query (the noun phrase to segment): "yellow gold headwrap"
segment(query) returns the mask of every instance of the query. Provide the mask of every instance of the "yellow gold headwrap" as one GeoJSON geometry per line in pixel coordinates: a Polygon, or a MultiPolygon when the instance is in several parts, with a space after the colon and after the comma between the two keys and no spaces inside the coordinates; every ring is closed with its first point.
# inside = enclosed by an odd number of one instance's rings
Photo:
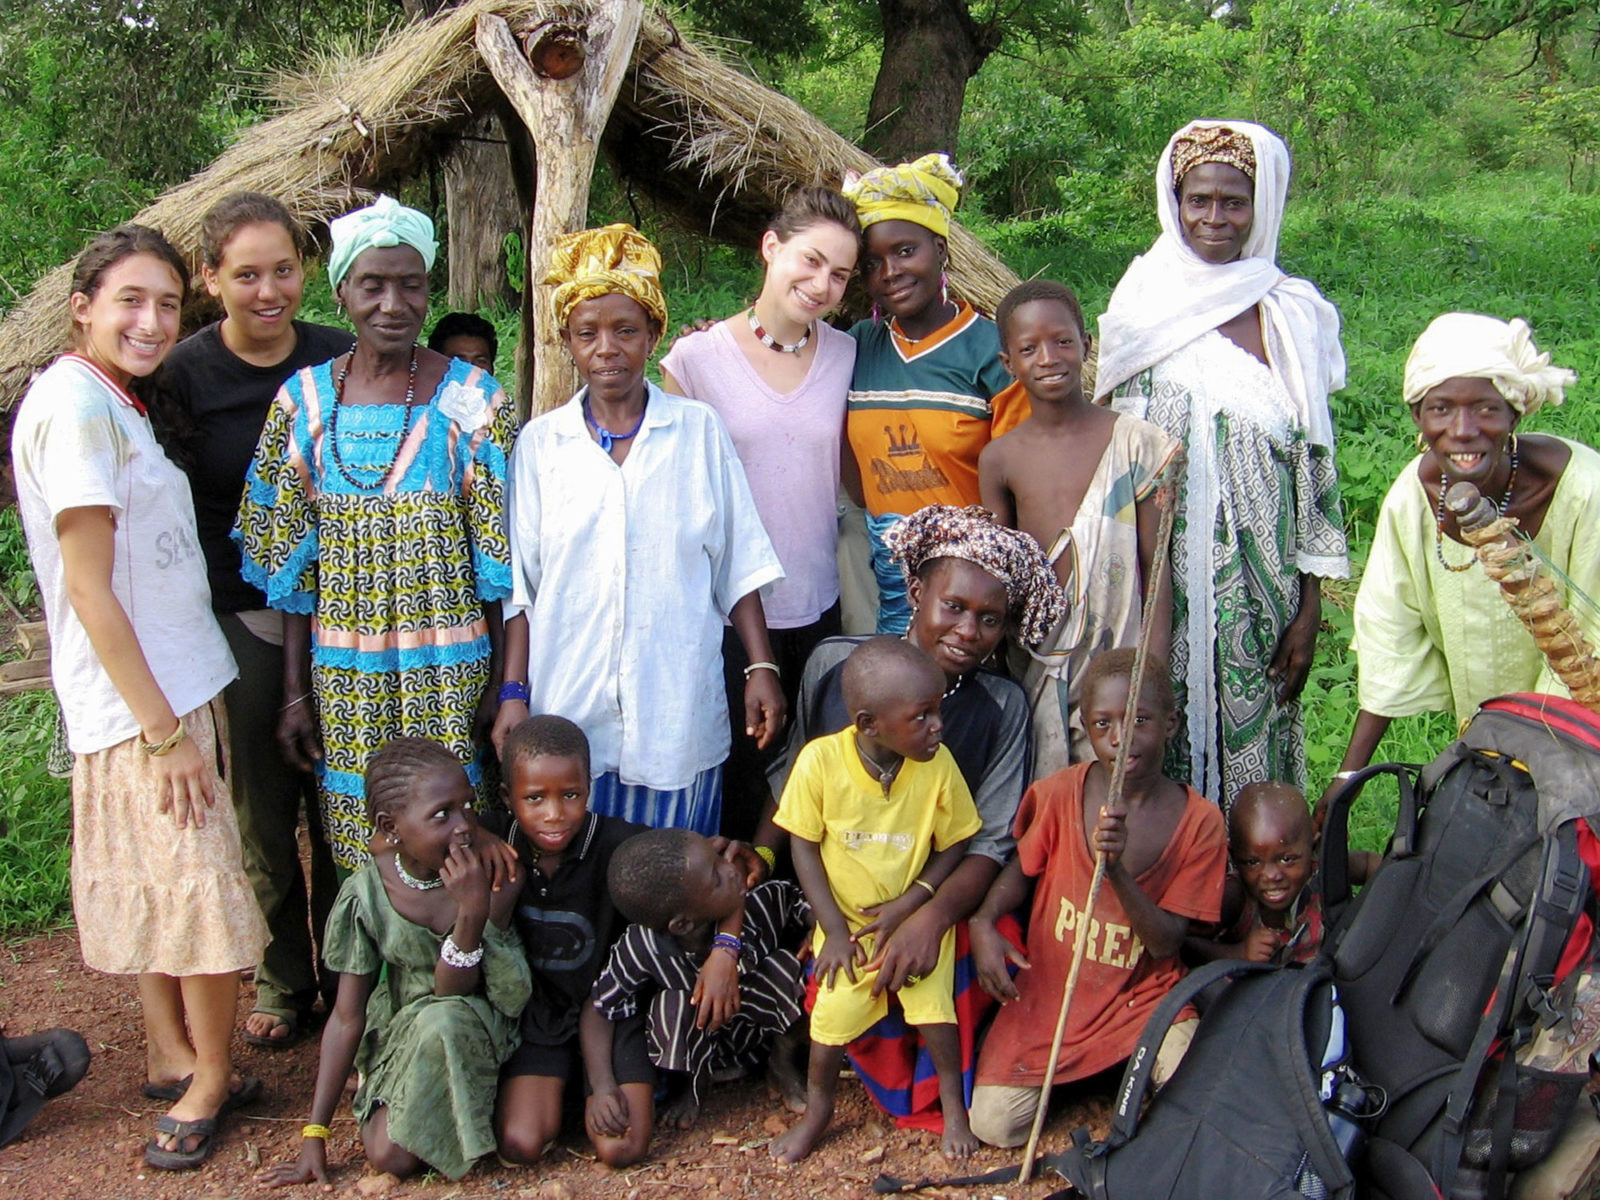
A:
{"type": "Polygon", "coordinates": [[[1174,143],[1172,153],[1172,167],[1174,187],[1180,186],[1185,175],[1196,166],[1210,162],[1218,162],[1236,168],[1254,180],[1257,173],[1254,147],[1248,135],[1218,125],[1198,127],[1174,143]]]}
{"type": "Polygon", "coordinates": [[[963,176],[945,154],[929,154],[910,163],[874,169],[856,179],[845,181],[842,193],[854,202],[863,228],[888,220],[906,220],[927,228],[943,237],[948,235],[952,211],[957,207],[964,182],[963,176]]]}
{"type": "Polygon", "coordinates": [[[628,224],[616,224],[560,236],[553,246],[549,270],[542,281],[546,285],[557,285],[551,303],[557,323],[564,327],[573,308],[584,301],[615,293],[634,299],[666,329],[667,308],[660,282],[662,260],[657,248],[628,224]]]}

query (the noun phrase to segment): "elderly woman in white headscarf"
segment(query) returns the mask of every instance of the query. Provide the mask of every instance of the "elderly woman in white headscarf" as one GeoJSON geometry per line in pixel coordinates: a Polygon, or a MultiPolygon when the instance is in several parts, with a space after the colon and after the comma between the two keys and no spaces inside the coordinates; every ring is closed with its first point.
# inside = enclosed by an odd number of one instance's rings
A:
{"type": "Polygon", "coordinates": [[[1157,168],[1158,213],[1162,231],[1152,248],[1129,266],[1101,320],[1096,399],[1154,423],[1185,442],[1188,467],[1172,549],[1174,616],[1171,665],[1186,732],[1173,740],[1174,768],[1225,806],[1247,784],[1268,780],[1303,783],[1304,761],[1299,696],[1311,663],[1320,616],[1319,580],[1349,574],[1327,396],[1345,383],[1338,312],[1309,281],[1288,276],[1274,264],[1290,173],[1289,150],[1273,132],[1249,122],[1207,120],[1187,124],[1170,140],[1157,168]]]}
{"type": "MultiPolygon", "coordinates": [[[[1565,573],[1554,580],[1566,602],[1574,588],[1600,599],[1600,454],[1582,444],[1546,435],[1517,433],[1519,422],[1545,405],[1559,405],[1576,376],[1537,350],[1526,321],[1452,312],[1436,318],[1417,341],[1405,365],[1404,396],[1423,452],[1402,471],[1385,498],[1354,609],[1354,647],[1358,660],[1360,709],[1339,776],[1366,766],[1392,718],[1443,710],[1465,720],[1486,698],[1526,690],[1566,695],[1527,632],[1459,536],[1455,517],[1443,505],[1443,494],[1457,482],[1472,482],[1501,514],[1514,519],[1546,559],[1565,573]]],[[[1600,618],[1591,604],[1569,604],[1590,639],[1600,640],[1600,618]]]]}
{"type": "Polygon", "coordinates": [[[352,871],[368,860],[370,834],[362,778],[370,752],[394,737],[419,735],[442,743],[455,753],[476,785],[501,682],[501,601],[510,594],[509,555],[503,521],[506,453],[516,434],[514,407],[490,374],[466,361],[446,357],[417,345],[429,302],[428,272],[437,251],[429,217],[386,197],[330,223],[329,278],[358,335],[351,351],[290,377],[274,400],[251,466],[234,536],[241,542],[244,574],[284,616],[284,702],[277,737],[289,762],[317,774],[327,837],[339,867],[352,871]]]}

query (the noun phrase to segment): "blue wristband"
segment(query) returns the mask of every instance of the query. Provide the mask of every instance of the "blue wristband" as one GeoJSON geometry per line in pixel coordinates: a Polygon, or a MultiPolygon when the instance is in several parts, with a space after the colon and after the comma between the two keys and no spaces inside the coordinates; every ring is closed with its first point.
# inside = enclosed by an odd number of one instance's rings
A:
{"type": "Polygon", "coordinates": [[[526,705],[530,699],[530,692],[527,684],[519,681],[507,681],[502,684],[499,693],[499,701],[503,703],[509,700],[518,700],[526,705]]]}

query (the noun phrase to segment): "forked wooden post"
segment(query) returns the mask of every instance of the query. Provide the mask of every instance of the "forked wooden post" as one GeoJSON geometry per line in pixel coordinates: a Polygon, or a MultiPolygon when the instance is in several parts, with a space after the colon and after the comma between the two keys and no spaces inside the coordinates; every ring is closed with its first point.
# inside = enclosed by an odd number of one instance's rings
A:
{"type": "Polygon", "coordinates": [[[475,41],[480,55],[535,143],[537,184],[527,241],[528,261],[523,337],[533,354],[523,356],[518,396],[527,398],[535,415],[565,403],[577,386],[577,377],[561,342],[549,303],[549,289],[540,284],[548,267],[548,249],[557,236],[584,228],[592,174],[601,138],[633,53],[643,14],[642,0],[594,0],[586,9],[575,6],[570,16],[544,21],[522,35],[521,43],[504,19],[488,12],[477,17],[475,41]]]}

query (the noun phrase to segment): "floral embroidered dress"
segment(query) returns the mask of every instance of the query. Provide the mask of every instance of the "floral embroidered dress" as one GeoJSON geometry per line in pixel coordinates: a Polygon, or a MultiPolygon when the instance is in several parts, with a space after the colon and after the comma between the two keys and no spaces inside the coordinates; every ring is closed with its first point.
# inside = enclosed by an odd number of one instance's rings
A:
{"type": "Polygon", "coordinates": [[[234,536],[242,542],[244,578],[263,590],[271,607],[312,616],[312,681],[324,753],[317,775],[328,834],[337,863],[351,871],[367,861],[370,829],[365,813],[363,775],[369,755],[392,737],[417,736],[438,740],[457,754],[476,786],[480,775],[472,733],[475,710],[489,678],[490,638],[484,606],[510,595],[509,558],[503,520],[505,451],[516,435],[514,407],[492,376],[461,360],[453,360],[435,393],[423,404],[336,405],[332,362],[301,370],[284,385],[274,402],[250,469],[234,536]]]}
{"type": "Polygon", "coordinates": [[[1242,786],[1276,779],[1304,787],[1303,721],[1299,703],[1278,705],[1275,682],[1265,674],[1284,631],[1299,609],[1301,573],[1336,579],[1349,573],[1333,446],[1309,439],[1278,373],[1213,329],[1116,389],[1111,407],[1147,420],[1184,440],[1188,464],[1174,524],[1172,547],[1173,629],[1171,668],[1179,712],[1186,716],[1187,730],[1169,743],[1169,775],[1192,779],[1227,809],[1242,786]]]}

